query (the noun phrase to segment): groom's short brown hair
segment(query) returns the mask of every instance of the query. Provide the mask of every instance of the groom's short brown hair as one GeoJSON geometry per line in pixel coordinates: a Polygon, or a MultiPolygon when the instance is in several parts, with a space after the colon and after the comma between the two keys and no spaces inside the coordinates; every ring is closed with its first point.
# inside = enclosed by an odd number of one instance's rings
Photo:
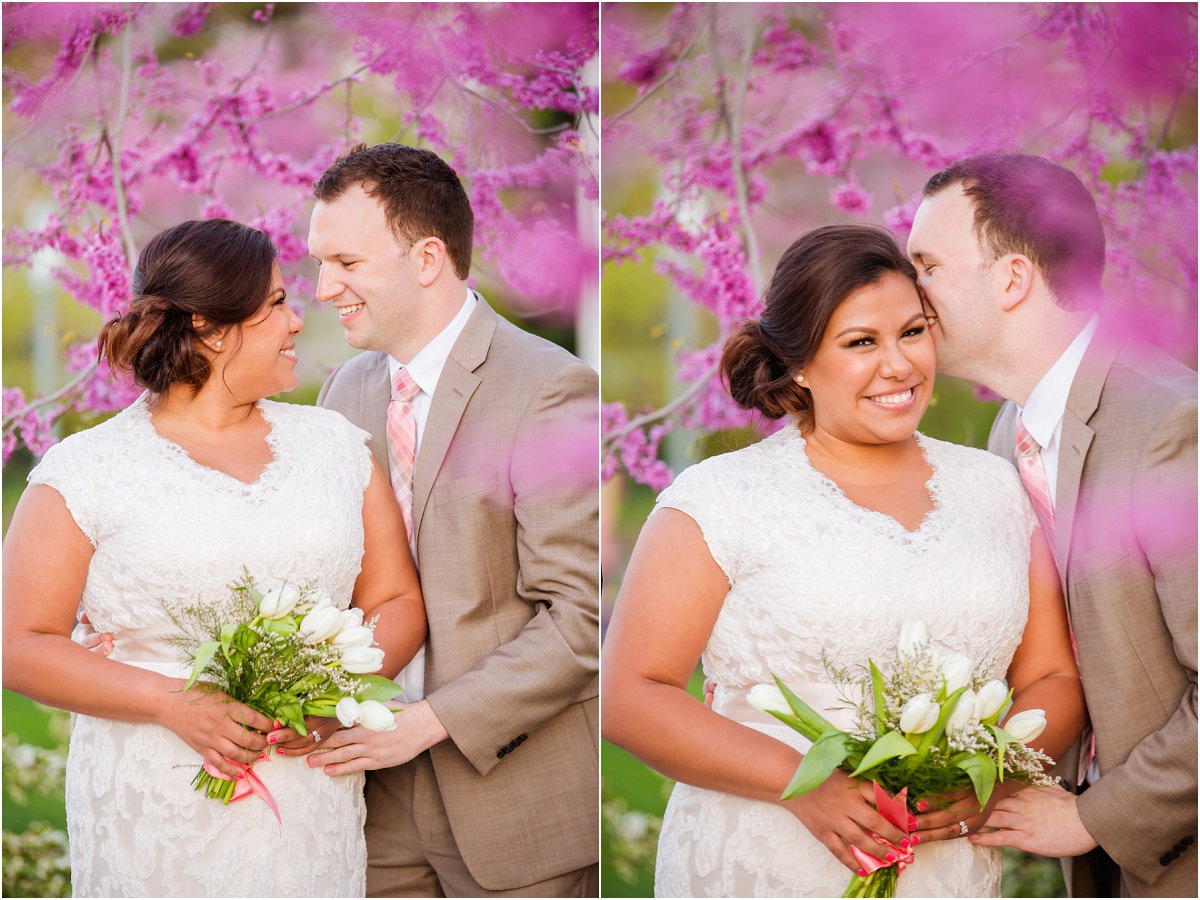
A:
{"type": "Polygon", "coordinates": [[[389,225],[396,237],[411,244],[426,237],[436,237],[444,243],[457,276],[464,281],[468,276],[471,263],[474,218],[465,189],[453,168],[432,151],[391,142],[370,147],[360,144],[334,162],[314,185],[313,193],[317,200],[328,202],[335,200],[354,185],[361,185],[367,195],[381,202],[389,225]]]}
{"type": "Polygon", "coordinates": [[[1013,252],[1024,254],[1039,268],[1060,307],[1070,310],[1098,306],[1101,295],[1101,281],[1105,265],[1105,235],[1094,200],[1079,178],[1067,168],[1035,155],[1008,153],[986,153],[960,160],[927,180],[923,196],[930,197],[958,183],[974,204],[974,230],[981,250],[993,260],[1013,252]]]}

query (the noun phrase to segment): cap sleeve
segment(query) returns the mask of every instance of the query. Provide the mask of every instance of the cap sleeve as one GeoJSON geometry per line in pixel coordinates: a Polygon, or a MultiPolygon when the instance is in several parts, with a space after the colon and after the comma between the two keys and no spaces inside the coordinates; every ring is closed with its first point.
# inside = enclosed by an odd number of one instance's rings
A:
{"type": "Polygon", "coordinates": [[[729,508],[723,495],[718,466],[712,465],[714,458],[697,464],[681,472],[670,486],[660,493],[654,509],[667,508],[677,509],[692,518],[700,528],[704,540],[713,559],[721,569],[731,585],[735,582],[739,570],[737,548],[731,537],[731,530],[726,521],[725,511],[729,508]]]}
{"type": "Polygon", "coordinates": [[[51,447],[26,478],[29,484],[42,484],[52,488],[62,496],[70,514],[93,548],[97,546],[102,530],[101,505],[98,501],[97,482],[86,470],[85,458],[80,452],[76,442],[69,439],[51,447]]]}

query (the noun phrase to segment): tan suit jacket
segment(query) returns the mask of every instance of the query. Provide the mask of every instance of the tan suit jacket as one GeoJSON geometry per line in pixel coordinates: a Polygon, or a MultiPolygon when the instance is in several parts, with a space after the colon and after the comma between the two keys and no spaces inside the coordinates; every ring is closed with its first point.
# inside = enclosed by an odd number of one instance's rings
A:
{"type": "MultiPolygon", "coordinates": [[[[1056,488],[1055,541],[1102,778],[1079,796],[1078,810],[1085,827],[1121,869],[1124,892],[1135,897],[1197,897],[1197,374],[1161,351],[1139,342],[1120,342],[1100,332],[1089,346],[1072,386],[1063,423],[1056,488]]],[[[994,424],[988,449],[1013,460],[1017,409],[1008,402],[994,424]]]]}
{"type": "MultiPolygon", "coordinates": [[[[473,878],[487,890],[510,890],[590,865],[598,859],[598,382],[596,373],[569,353],[504,321],[481,299],[454,346],[437,385],[418,451],[414,480],[414,531],[429,628],[425,674],[426,698],[451,736],[429,752],[457,846],[473,878]]],[[[323,387],[318,403],[337,410],[371,434],[371,450],[384,472],[389,471],[385,427],[390,388],[386,354],[363,353],[336,370],[323,387]]]]}

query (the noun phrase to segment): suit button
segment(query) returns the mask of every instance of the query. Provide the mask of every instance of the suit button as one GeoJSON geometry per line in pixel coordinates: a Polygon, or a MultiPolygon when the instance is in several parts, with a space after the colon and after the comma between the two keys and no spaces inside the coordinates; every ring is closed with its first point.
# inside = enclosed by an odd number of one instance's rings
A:
{"type": "MultiPolygon", "coordinates": [[[[502,758],[510,751],[508,747],[504,747],[499,750],[497,754],[497,758],[502,758]]],[[[1165,865],[1168,864],[1164,862],[1161,864],[1165,865]]]]}
{"type": "Polygon", "coordinates": [[[1178,843],[1184,848],[1194,843],[1194,838],[1191,836],[1186,836],[1178,843]]]}
{"type": "Polygon", "coordinates": [[[515,743],[520,744],[527,740],[527,734],[522,734],[516,739],[515,743]]]}
{"type": "Polygon", "coordinates": [[[1169,854],[1165,854],[1167,855],[1162,856],[1159,861],[1161,866],[1169,866],[1172,860],[1169,854]]]}

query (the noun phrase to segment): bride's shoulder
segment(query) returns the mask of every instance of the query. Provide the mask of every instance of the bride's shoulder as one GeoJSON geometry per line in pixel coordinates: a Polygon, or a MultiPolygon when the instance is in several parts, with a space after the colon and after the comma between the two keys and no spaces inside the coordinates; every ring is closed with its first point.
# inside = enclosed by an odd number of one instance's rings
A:
{"type": "Polygon", "coordinates": [[[273,422],[284,422],[318,434],[346,436],[358,442],[364,441],[368,436],[366,432],[350,423],[341,413],[329,408],[269,400],[263,399],[260,403],[262,410],[268,419],[273,422]]]}
{"type": "Polygon", "coordinates": [[[664,494],[702,491],[710,495],[726,491],[743,492],[747,483],[769,478],[780,469],[796,471],[796,452],[802,452],[802,440],[794,426],[788,426],[780,431],[745,447],[711,456],[688,467],[679,473],[664,494]]]}
{"type": "Polygon", "coordinates": [[[977,480],[985,484],[989,483],[1004,490],[1023,491],[1018,473],[1009,461],[986,450],[967,446],[921,435],[920,441],[927,456],[935,466],[942,470],[942,476],[967,484],[977,480]]]}

